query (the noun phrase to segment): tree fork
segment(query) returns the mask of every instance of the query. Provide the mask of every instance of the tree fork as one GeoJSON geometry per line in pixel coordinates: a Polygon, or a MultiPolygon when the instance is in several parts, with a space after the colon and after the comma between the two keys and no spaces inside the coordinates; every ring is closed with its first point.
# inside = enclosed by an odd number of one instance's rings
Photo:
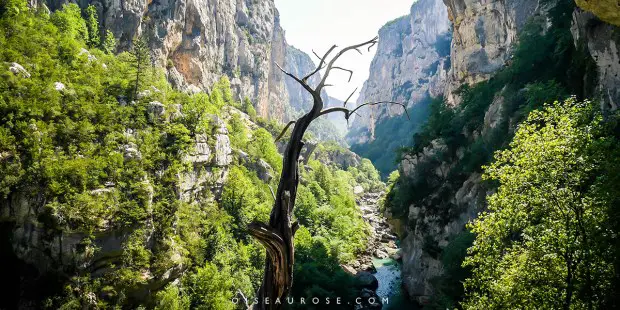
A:
{"type": "MultiPolygon", "coordinates": [[[[328,61],[328,56],[337,46],[332,46],[320,60],[319,66],[302,79],[286,71],[276,63],[277,67],[286,75],[293,79],[312,95],[313,101],[312,109],[297,120],[289,122],[275,140],[282,138],[288,129],[294,125],[291,135],[283,155],[283,167],[268,224],[255,222],[248,226],[249,233],[261,243],[266,248],[267,254],[262,285],[257,293],[258,302],[249,307],[257,310],[270,309],[281,309],[293,285],[294,247],[294,236],[299,224],[292,222],[292,218],[299,181],[299,157],[304,144],[302,140],[309,125],[318,117],[333,112],[343,112],[347,121],[352,114],[363,106],[384,103],[406,106],[400,103],[385,101],[364,103],[352,110],[347,109],[346,106],[335,109],[323,109],[324,103],[321,97],[321,90],[330,84],[325,83],[332,69],[348,72],[350,81],[353,71],[333,65],[345,53],[352,50],[362,53],[358,48],[368,46],[368,50],[377,43],[377,36],[371,40],[344,48],[328,61]],[[325,69],[324,76],[314,90],[307,82],[309,78],[321,70],[325,69]],[[277,299],[281,303],[276,303],[277,299]]],[[[347,100],[354,94],[355,90],[347,100]]]]}

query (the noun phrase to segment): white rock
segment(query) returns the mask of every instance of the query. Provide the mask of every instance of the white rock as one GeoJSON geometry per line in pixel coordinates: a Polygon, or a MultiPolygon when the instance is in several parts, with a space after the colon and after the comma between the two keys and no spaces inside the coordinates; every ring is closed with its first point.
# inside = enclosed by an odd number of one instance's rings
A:
{"type": "Polygon", "coordinates": [[[16,75],[20,75],[25,78],[30,78],[31,76],[29,72],[24,69],[24,67],[19,64],[15,62],[14,62],[10,64],[9,70],[16,75]]]}
{"type": "Polygon", "coordinates": [[[360,194],[364,192],[364,190],[362,186],[358,185],[354,187],[354,194],[360,194]]]}

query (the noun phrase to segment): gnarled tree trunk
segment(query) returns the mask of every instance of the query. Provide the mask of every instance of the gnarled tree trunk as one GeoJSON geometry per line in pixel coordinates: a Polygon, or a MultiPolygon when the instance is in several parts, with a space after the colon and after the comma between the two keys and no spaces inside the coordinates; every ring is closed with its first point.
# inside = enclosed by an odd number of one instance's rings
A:
{"type": "Polygon", "coordinates": [[[360,47],[368,46],[368,50],[377,43],[377,36],[369,41],[344,48],[339,52],[327,63],[327,57],[337,47],[333,45],[323,57],[319,57],[320,61],[319,66],[312,72],[301,79],[285,71],[278,65],[282,72],[302,85],[313,97],[313,107],[309,112],[295,121],[289,122],[276,140],[280,139],[292,124],[294,126],[283,157],[283,167],[275,197],[275,201],[268,224],[257,222],[250,224],[248,228],[251,235],[264,245],[267,251],[267,257],[262,285],[257,294],[258,302],[253,305],[253,309],[281,309],[286,300],[293,283],[294,249],[294,236],[299,224],[292,222],[292,218],[299,180],[299,172],[298,168],[300,154],[304,145],[303,138],[308,127],[317,117],[333,112],[342,112],[347,120],[355,111],[364,106],[382,103],[402,104],[394,102],[371,102],[362,104],[352,110],[346,109],[346,104],[355,92],[355,90],[344,103],[343,107],[334,107],[323,110],[324,104],[320,94],[324,87],[329,85],[325,83],[332,69],[340,70],[348,72],[352,75],[352,71],[334,65],[337,59],[347,51],[355,50],[361,53],[360,47]],[[308,79],[322,69],[325,69],[325,74],[319,84],[313,89],[307,83],[308,79]]]}

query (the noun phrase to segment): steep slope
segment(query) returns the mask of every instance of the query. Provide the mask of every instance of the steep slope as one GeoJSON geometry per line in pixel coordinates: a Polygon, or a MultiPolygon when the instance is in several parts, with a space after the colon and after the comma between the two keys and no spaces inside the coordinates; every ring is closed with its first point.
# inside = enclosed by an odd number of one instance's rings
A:
{"type": "MultiPolygon", "coordinates": [[[[410,14],[392,21],[379,30],[379,42],[376,54],[371,64],[369,78],[364,84],[357,102],[359,104],[370,101],[389,100],[403,103],[411,110],[413,118],[417,118],[415,114],[424,114],[416,106],[427,100],[429,96],[437,96],[443,93],[447,69],[450,64],[449,56],[450,28],[447,12],[442,2],[437,0],[421,0],[412,5],[410,14]]],[[[410,143],[412,133],[419,124],[414,120],[406,131],[390,137],[391,145],[375,145],[376,132],[380,130],[381,124],[391,118],[400,117],[400,121],[405,119],[402,107],[395,105],[377,105],[360,110],[360,117],[356,117],[347,136],[347,140],[359,154],[376,162],[380,156],[387,155],[383,160],[385,164],[380,169],[384,175],[395,169],[395,157],[390,155],[399,147],[410,143]],[[381,149],[381,155],[372,155],[372,149],[381,149]]]]}
{"type": "MultiPolygon", "coordinates": [[[[29,10],[24,0],[0,2],[0,212],[1,273],[10,287],[0,299],[0,309],[116,308],[183,309],[204,308],[235,309],[232,298],[239,289],[252,299],[265,263],[265,249],[248,235],[246,228],[251,221],[268,219],[272,199],[268,185],[274,185],[283,161],[273,141],[283,126],[250,113],[243,113],[226,77],[211,86],[211,93],[188,93],[172,88],[161,68],[137,70],[138,57],[129,53],[111,54],[86,44],[97,30],[87,27],[79,6],[72,4],[54,12],[29,10]]],[[[317,159],[309,159],[301,171],[296,219],[302,224],[296,238],[297,287],[292,288],[296,298],[304,295],[306,287],[315,287],[322,297],[341,296],[354,299],[359,292],[355,279],[339,268],[365,250],[369,229],[355,203],[354,187],[383,186],[370,162],[361,162],[352,154],[329,151],[317,159]]]]}
{"type": "Polygon", "coordinates": [[[453,306],[462,296],[462,287],[459,283],[467,276],[467,270],[458,267],[473,239],[464,229],[465,224],[486,207],[486,196],[494,191],[494,184],[482,182],[481,167],[489,162],[495,150],[507,147],[518,124],[529,112],[547,102],[575,95],[579,98],[599,98],[605,111],[615,110],[618,100],[616,85],[619,68],[617,28],[602,22],[589,13],[585,13],[568,1],[478,1],[445,0],[454,29],[451,50],[451,65],[443,98],[433,99],[427,124],[414,138],[414,145],[403,154],[399,169],[400,176],[394,176],[395,182],[388,198],[389,214],[393,219],[392,224],[403,240],[403,281],[410,295],[422,303],[433,303],[444,308],[453,306]]]}
{"type": "MultiPolygon", "coordinates": [[[[83,8],[90,4],[96,6],[102,29],[110,29],[119,41],[119,50],[127,50],[138,37],[146,37],[155,65],[167,68],[168,79],[176,88],[190,91],[207,90],[224,75],[229,77],[234,94],[240,100],[247,97],[253,102],[260,116],[281,121],[287,121],[300,110],[299,104],[306,101],[305,94],[287,86],[284,76],[275,64],[296,72],[307,68],[313,64],[309,57],[286,43],[284,31],[280,25],[278,12],[272,0],[250,1],[239,0],[231,1],[202,0],[160,1],[115,1],[92,0],[78,2],[83,8]]],[[[47,4],[52,11],[58,9],[67,1],[49,0],[38,3],[47,4]]]]}
{"type": "Polygon", "coordinates": [[[465,83],[471,85],[489,79],[495,72],[504,67],[512,54],[513,43],[516,43],[518,33],[523,27],[528,18],[541,9],[539,1],[533,0],[503,1],[487,1],[483,2],[464,0],[444,0],[447,7],[449,16],[454,28],[454,34],[451,49],[451,65],[445,92],[447,101],[451,106],[460,104],[460,98],[454,92],[465,83]]]}

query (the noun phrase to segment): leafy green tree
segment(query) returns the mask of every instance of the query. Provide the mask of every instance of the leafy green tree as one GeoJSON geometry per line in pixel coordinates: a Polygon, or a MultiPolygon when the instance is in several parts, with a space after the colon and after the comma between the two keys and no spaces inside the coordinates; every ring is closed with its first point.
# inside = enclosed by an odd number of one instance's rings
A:
{"type": "Polygon", "coordinates": [[[95,6],[91,4],[87,7],[85,11],[86,15],[86,24],[88,35],[88,40],[87,45],[92,48],[94,47],[98,47],[102,44],[100,37],[99,24],[98,20],[97,13],[95,6]]]}
{"type": "Polygon", "coordinates": [[[106,29],[106,31],[104,39],[101,43],[102,45],[102,50],[107,53],[111,54],[115,52],[117,43],[113,33],[108,29],[106,29]]]}
{"type": "Polygon", "coordinates": [[[244,110],[252,120],[256,119],[257,115],[257,113],[252,103],[248,97],[245,97],[243,101],[243,108],[244,110]]]}
{"type": "Polygon", "coordinates": [[[578,102],[573,97],[563,102],[557,102],[530,114],[526,122],[520,125],[510,149],[496,153],[494,163],[487,167],[484,178],[500,182],[499,190],[488,198],[488,210],[469,226],[477,237],[464,263],[473,269],[473,276],[464,283],[468,294],[463,306],[468,309],[580,309],[605,308],[606,298],[615,294],[611,282],[614,277],[614,256],[608,246],[614,242],[613,232],[618,230],[608,216],[616,207],[608,193],[614,186],[609,184],[609,154],[618,154],[617,140],[608,134],[607,125],[589,102],[578,102]]]}
{"type": "Polygon", "coordinates": [[[263,128],[259,128],[259,129],[255,131],[253,135],[252,140],[249,145],[250,154],[258,157],[262,158],[278,172],[282,171],[282,157],[278,152],[276,147],[273,141],[273,137],[268,131],[263,128]]]}
{"type": "Polygon", "coordinates": [[[89,42],[89,33],[86,22],[81,16],[81,10],[78,5],[74,3],[64,4],[63,5],[62,9],[55,12],[51,15],[51,20],[61,33],[70,38],[82,40],[84,42],[89,42]]]}
{"type": "Polygon", "coordinates": [[[234,309],[234,305],[231,301],[233,296],[233,279],[229,268],[219,268],[213,263],[208,262],[202,267],[198,268],[197,272],[189,277],[186,284],[192,292],[191,297],[191,309],[220,310],[230,310],[234,309]]]}

